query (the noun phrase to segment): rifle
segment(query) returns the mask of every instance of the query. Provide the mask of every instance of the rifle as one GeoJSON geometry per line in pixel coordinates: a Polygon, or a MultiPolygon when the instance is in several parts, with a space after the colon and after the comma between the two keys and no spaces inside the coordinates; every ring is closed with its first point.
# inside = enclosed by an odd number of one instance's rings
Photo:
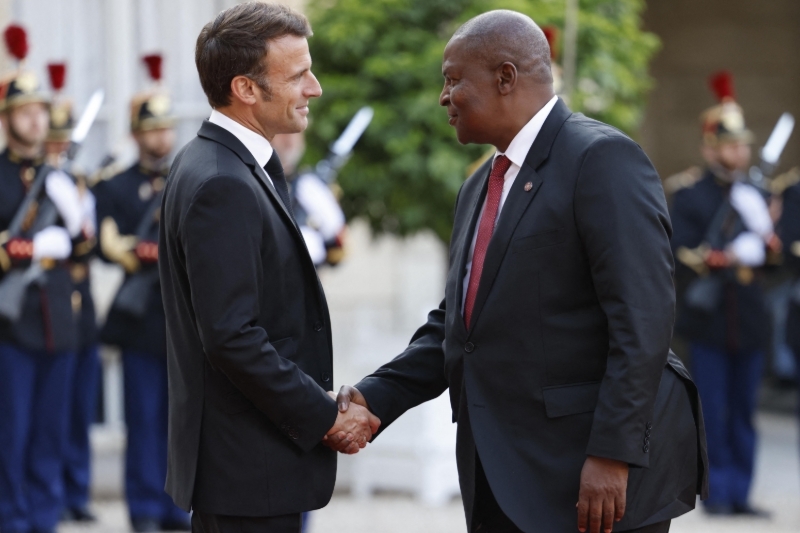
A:
{"type": "Polygon", "coordinates": [[[352,152],[354,146],[371,122],[374,114],[373,108],[366,106],[360,109],[353,118],[340,136],[331,146],[328,155],[316,165],[316,175],[326,183],[330,184],[334,182],[340,169],[346,164],[352,152]]]}
{"type": "MultiPolygon", "coordinates": [[[[39,262],[35,262],[23,271],[16,269],[6,274],[0,282],[0,317],[12,323],[20,318],[27,289],[33,284],[43,286],[45,279],[45,271],[39,262]]],[[[41,196],[47,177],[54,168],[45,164],[40,167],[28,192],[9,226],[9,238],[19,237],[22,233],[24,223],[30,210],[41,196]]],[[[92,96],[71,137],[67,157],[68,161],[74,160],[98,113],[104,98],[103,90],[98,90],[92,96]]],[[[38,214],[29,232],[34,234],[55,223],[58,217],[58,213],[52,201],[45,197],[40,204],[38,214]]]]}
{"type": "Polygon", "coordinates": [[[760,160],[758,165],[751,167],[749,174],[749,180],[751,184],[762,190],[768,190],[766,179],[771,178],[777,169],[782,154],[794,129],[795,121],[794,116],[787,112],[782,114],[763,148],[760,153],[760,160]]]}

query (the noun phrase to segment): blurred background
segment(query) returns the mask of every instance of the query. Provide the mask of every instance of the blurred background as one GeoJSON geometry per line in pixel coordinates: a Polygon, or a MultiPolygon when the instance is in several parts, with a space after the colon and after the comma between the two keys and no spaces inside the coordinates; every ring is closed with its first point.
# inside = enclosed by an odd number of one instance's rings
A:
{"type": "MultiPolygon", "coordinates": [[[[315,166],[361,106],[371,106],[375,116],[338,176],[336,192],[347,220],[341,258],[319,268],[332,313],[335,353],[335,386],[355,382],[400,351],[443,295],[453,200],[469,169],[487,153],[488,147],[458,145],[439,105],[441,53],[451,33],[469,17],[492,8],[509,8],[530,14],[541,26],[553,26],[553,47],[562,93],[572,108],[622,129],[643,146],[673,194],[702,169],[700,113],[717,103],[707,81],[712,73],[725,69],[734,75],[737,100],[760,149],[782,113],[800,114],[800,2],[788,0],[286,0],[309,16],[316,35],[310,41],[315,71],[325,95],[311,104],[312,119],[300,168],[315,166]]],[[[157,53],[163,57],[163,88],[172,95],[178,148],[191,139],[210,111],[194,67],[194,42],[202,26],[234,0],[0,0],[0,27],[16,22],[27,30],[30,50],[25,66],[45,80],[46,64],[56,61],[68,64],[64,94],[71,97],[79,114],[97,88],[105,89],[106,99],[74,167],[91,176],[112,159],[121,169],[137,160],[137,148],[130,134],[130,100],[151,84],[142,56],[157,53]]],[[[347,528],[348,532],[465,531],[454,458],[455,427],[450,424],[449,403],[441,398],[408,413],[362,453],[341,459],[335,496],[330,506],[311,515],[308,531],[320,533],[347,528]]],[[[790,281],[778,273],[768,285],[772,333],[759,392],[757,461],[751,499],[772,518],[711,517],[699,510],[675,521],[673,532],[800,531],[800,472],[797,430],[796,360],[784,340],[785,317],[790,281]]],[[[117,348],[101,346],[102,380],[95,423],[91,431],[92,458],[91,507],[100,520],[92,525],[64,524],[59,531],[129,531],[123,488],[126,435],[122,366],[117,348]]],[[[92,292],[101,324],[123,278],[122,268],[97,261],[92,266],[92,292]]],[[[790,180],[800,162],[800,134],[791,137],[774,175],[790,180]]],[[[0,53],[0,73],[16,69],[11,57],[0,53]]],[[[677,337],[674,348],[686,358],[685,343],[677,337]]]]}

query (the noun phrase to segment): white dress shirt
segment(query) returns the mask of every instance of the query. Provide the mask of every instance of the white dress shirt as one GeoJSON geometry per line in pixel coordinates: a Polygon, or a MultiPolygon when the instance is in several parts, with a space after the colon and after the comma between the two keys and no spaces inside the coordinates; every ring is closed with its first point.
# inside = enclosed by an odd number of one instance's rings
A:
{"type": "MultiPolygon", "coordinates": [[[[505,201],[525,159],[544,123],[558,100],[557,95],[550,99],[518,133],[509,145],[505,153],[496,152],[493,158],[493,162],[499,156],[504,155],[511,161],[511,165],[505,174],[503,187],[495,225],[499,219],[505,201]]],[[[486,200],[485,200],[475,229],[468,255],[462,289],[462,315],[464,310],[471,272],[473,256],[480,222],[486,207],[486,200]]]]}
{"type": "MultiPolygon", "coordinates": [[[[268,140],[258,133],[246,127],[220,112],[213,109],[208,121],[228,131],[236,137],[248,150],[253,156],[259,166],[263,169],[272,156],[274,150],[268,140]]],[[[271,177],[268,177],[272,183],[271,177]]]]}

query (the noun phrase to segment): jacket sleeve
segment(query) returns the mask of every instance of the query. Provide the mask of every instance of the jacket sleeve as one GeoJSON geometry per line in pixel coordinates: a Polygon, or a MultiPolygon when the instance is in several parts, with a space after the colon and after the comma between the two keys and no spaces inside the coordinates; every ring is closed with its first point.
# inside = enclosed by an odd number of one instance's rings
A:
{"type": "Polygon", "coordinates": [[[649,466],[649,433],[655,398],[668,355],[674,318],[675,296],[673,278],[673,261],[670,245],[671,228],[662,186],[659,177],[641,148],[632,141],[622,136],[611,136],[595,142],[589,149],[582,164],[575,193],[575,215],[578,229],[589,264],[597,298],[607,318],[609,342],[606,371],[602,382],[586,454],[623,461],[632,465],[649,466]]]}
{"type": "Polygon", "coordinates": [[[280,356],[270,343],[268,332],[258,325],[263,287],[262,278],[281,266],[278,259],[272,264],[262,264],[261,254],[263,217],[254,191],[248,184],[238,178],[219,176],[205,181],[196,192],[180,224],[179,236],[184,255],[193,311],[206,357],[213,367],[224,374],[250,401],[303,450],[308,451],[318,444],[335,423],[338,411],[335,403],[319,385],[292,362],[280,356]]]}
{"type": "Polygon", "coordinates": [[[440,306],[429,313],[427,322],[415,332],[409,345],[404,352],[359,382],[356,387],[365,397],[370,409],[381,421],[381,432],[406,411],[420,404],[438,397],[449,387],[445,373],[443,344],[445,339],[445,301],[440,306]]]}
{"type": "Polygon", "coordinates": [[[97,252],[98,257],[105,262],[120,265],[129,274],[136,272],[141,269],[141,264],[134,251],[138,241],[136,235],[128,235],[121,233],[116,215],[119,211],[114,203],[110,181],[100,181],[92,190],[96,200],[97,237],[98,241],[97,252]]]}
{"type": "MultiPolygon", "coordinates": [[[[370,409],[381,421],[380,433],[407,410],[441,395],[449,386],[445,370],[444,344],[445,340],[446,297],[437,309],[431,311],[425,324],[416,331],[409,345],[403,353],[359,382],[356,387],[365,397],[370,409]]],[[[463,184],[457,196],[454,208],[455,213],[463,188],[463,184]]]]}
{"type": "Polygon", "coordinates": [[[783,212],[780,223],[780,235],[783,245],[783,251],[785,259],[785,263],[791,270],[795,276],[800,276],[800,186],[795,186],[786,190],[783,197],[783,212]]]}

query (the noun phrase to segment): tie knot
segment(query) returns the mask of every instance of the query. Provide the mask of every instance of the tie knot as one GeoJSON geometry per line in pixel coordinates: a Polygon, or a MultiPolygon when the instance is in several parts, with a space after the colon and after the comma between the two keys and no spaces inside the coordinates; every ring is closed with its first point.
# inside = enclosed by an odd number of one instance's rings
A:
{"type": "Polygon", "coordinates": [[[272,155],[269,160],[266,164],[264,168],[270,178],[283,177],[283,168],[277,153],[274,149],[272,155]]]}
{"type": "Polygon", "coordinates": [[[495,159],[491,173],[491,177],[498,178],[503,178],[510,167],[512,163],[508,157],[504,155],[500,155],[495,159]]]}

